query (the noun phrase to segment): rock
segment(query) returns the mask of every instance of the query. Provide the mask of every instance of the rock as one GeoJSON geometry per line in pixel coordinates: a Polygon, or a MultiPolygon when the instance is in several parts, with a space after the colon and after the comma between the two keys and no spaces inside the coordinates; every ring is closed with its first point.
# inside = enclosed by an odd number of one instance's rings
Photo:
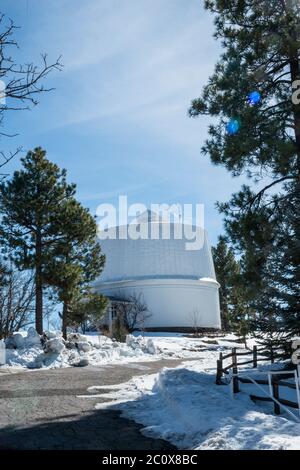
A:
{"type": "Polygon", "coordinates": [[[43,348],[45,353],[54,353],[58,354],[62,352],[65,348],[64,344],[62,340],[58,338],[54,338],[49,340],[44,343],[43,348]]]}
{"type": "Polygon", "coordinates": [[[74,368],[75,367],[85,367],[89,365],[89,360],[87,358],[83,358],[78,361],[79,362],[73,363],[74,368]]]}

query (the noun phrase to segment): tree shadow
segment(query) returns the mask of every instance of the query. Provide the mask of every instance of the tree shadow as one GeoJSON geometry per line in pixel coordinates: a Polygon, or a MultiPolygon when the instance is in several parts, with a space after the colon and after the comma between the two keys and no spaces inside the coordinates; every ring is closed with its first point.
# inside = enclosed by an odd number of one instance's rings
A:
{"type": "Polygon", "coordinates": [[[0,430],[0,450],[36,450],[40,449],[51,450],[175,450],[176,448],[167,442],[162,440],[149,438],[142,435],[140,431],[142,426],[128,419],[121,417],[119,411],[111,410],[96,410],[84,414],[82,417],[75,419],[69,415],[66,417],[62,416],[42,423],[25,427],[15,426],[6,426],[0,430]]]}

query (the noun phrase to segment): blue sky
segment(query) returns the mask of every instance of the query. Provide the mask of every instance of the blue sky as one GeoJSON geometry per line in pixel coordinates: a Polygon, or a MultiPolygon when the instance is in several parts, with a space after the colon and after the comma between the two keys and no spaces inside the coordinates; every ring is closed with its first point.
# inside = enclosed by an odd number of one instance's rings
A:
{"type": "MultiPolygon", "coordinates": [[[[216,200],[226,201],[241,184],[241,180],[232,178],[223,168],[212,166],[208,157],[200,156],[200,148],[206,136],[209,120],[206,116],[195,120],[187,117],[187,110],[192,99],[198,96],[212,71],[221,49],[212,36],[213,28],[212,17],[203,10],[203,0],[62,0],[2,0],[0,9],[22,27],[15,32],[21,48],[16,54],[21,62],[40,61],[39,53],[47,52],[51,61],[62,54],[63,72],[54,72],[44,84],[57,88],[53,92],[41,96],[39,106],[28,112],[12,113],[6,123],[6,131],[18,131],[18,137],[0,142],[3,149],[14,148],[21,144],[26,151],[40,145],[46,149],[49,158],[68,170],[69,180],[77,184],[79,199],[94,212],[99,203],[116,203],[119,195],[127,195],[130,203],[143,203],[148,206],[152,203],[205,203],[205,224],[213,244],[222,230],[222,218],[214,207],[216,200]]],[[[10,166],[10,170],[19,166],[17,158],[10,166]]]]}

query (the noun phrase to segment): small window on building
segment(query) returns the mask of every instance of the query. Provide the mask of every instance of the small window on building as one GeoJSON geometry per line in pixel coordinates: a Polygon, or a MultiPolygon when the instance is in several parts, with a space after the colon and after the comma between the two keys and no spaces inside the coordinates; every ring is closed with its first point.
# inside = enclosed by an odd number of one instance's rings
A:
{"type": "Polygon", "coordinates": [[[111,311],[112,319],[113,321],[117,316],[118,312],[118,308],[116,307],[118,307],[117,303],[112,303],[111,307],[111,311]]]}

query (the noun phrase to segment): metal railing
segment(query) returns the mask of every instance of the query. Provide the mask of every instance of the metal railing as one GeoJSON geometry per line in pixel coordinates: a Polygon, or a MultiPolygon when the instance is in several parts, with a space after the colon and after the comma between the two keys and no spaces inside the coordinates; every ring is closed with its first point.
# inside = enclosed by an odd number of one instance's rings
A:
{"type": "Polygon", "coordinates": [[[265,397],[258,396],[249,394],[254,401],[258,400],[265,401],[272,401],[274,404],[274,410],[275,414],[279,415],[282,408],[298,422],[300,423],[300,366],[298,365],[297,370],[289,371],[269,371],[263,372],[255,371],[255,375],[267,375],[267,380],[262,380],[251,377],[251,372],[254,373],[254,371],[241,371],[237,373],[232,372],[232,378],[231,382],[232,386],[232,397],[241,390],[235,386],[235,381],[245,383],[251,383],[261,390],[265,397]],[[297,402],[292,401],[280,398],[279,391],[279,387],[286,387],[296,389],[297,402]],[[277,378],[281,375],[286,375],[293,376],[295,383],[288,382],[287,383],[277,378]],[[299,417],[294,414],[288,407],[298,408],[299,417]],[[268,391],[261,386],[263,385],[268,385],[268,391]]]}

